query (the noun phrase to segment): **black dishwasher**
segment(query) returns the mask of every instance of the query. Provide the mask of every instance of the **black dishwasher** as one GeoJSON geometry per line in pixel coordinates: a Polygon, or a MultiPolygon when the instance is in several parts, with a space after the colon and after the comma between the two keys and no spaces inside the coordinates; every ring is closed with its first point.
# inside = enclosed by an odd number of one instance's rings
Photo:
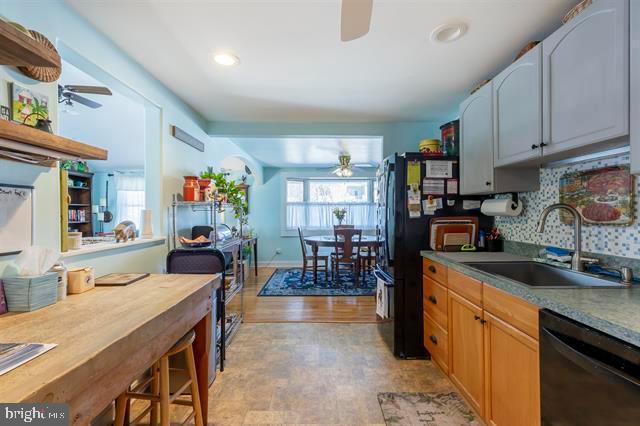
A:
{"type": "Polygon", "coordinates": [[[541,310],[540,315],[540,356],[542,425],[599,425],[640,425],[640,348],[634,346],[582,324],[547,310],[541,310]]]}

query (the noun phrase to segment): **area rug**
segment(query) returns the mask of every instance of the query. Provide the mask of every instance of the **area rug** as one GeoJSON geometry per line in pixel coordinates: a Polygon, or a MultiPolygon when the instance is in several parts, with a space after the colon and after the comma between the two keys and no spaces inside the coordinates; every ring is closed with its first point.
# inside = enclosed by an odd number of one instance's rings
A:
{"type": "Polygon", "coordinates": [[[480,425],[474,413],[456,392],[444,393],[378,393],[378,399],[386,425],[414,425],[443,426],[480,425]]]}
{"type": "Polygon", "coordinates": [[[277,268],[258,294],[258,296],[373,296],[376,292],[376,280],[373,274],[366,274],[364,280],[360,279],[357,285],[352,274],[349,271],[341,272],[339,283],[334,280],[327,282],[324,272],[319,272],[317,283],[313,282],[313,272],[309,271],[305,274],[304,279],[301,279],[302,273],[302,268],[277,268]]]}

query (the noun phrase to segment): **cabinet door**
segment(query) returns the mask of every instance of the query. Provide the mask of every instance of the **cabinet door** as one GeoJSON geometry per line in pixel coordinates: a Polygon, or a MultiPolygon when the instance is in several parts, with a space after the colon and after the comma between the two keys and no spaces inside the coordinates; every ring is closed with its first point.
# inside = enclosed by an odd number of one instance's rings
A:
{"type": "Polygon", "coordinates": [[[461,137],[460,162],[461,194],[480,194],[491,193],[493,189],[493,140],[492,97],[492,84],[490,81],[460,105],[460,133],[461,137]]]}
{"type": "Polygon", "coordinates": [[[449,342],[449,368],[450,378],[464,395],[476,411],[482,416],[484,415],[484,363],[482,309],[452,291],[449,291],[448,305],[449,317],[449,330],[448,334],[449,342]]]}
{"type": "Polygon", "coordinates": [[[627,135],[629,126],[629,0],[598,0],[554,33],[543,42],[543,139],[546,145],[542,151],[545,156],[564,151],[585,147],[591,144],[627,135]]]}
{"type": "Polygon", "coordinates": [[[485,311],[485,351],[486,373],[485,378],[487,386],[486,395],[486,411],[485,418],[488,424],[500,426],[532,426],[540,424],[540,399],[538,342],[524,333],[485,311]]]}
{"type": "Polygon", "coordinates": [[[510,165],[541,156],[540,144],[542,140],[542,46],[539,44],[507,68],[494,79],[493,86],[494,128],[494,163],[496,167],[510,165]]]}

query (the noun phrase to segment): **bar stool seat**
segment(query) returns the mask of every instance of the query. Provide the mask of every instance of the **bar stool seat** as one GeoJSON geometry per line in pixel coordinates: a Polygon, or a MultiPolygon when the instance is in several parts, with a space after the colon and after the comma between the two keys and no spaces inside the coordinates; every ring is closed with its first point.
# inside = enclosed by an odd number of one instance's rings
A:
{"type": "Polygon", "coordinates": [[[114,425],[121,426],[125,424],[126,410],[129,400],[138,399],[150,401],[149,407],[141,412],[130,424],[135,424],[150,412],[150,425],[156,426],[158,417],[158,402],[160,406],[160,425],[165,426],[170,426],[170,417],[169,408],[170,404],[187,405],[192,407],[193,411],[183,422],[183,424],[194,418],[195,426],[203,426],[203,422],[197,380],[193,350],[192,346],[195,339],[195,332],[191,330],[170,348],[151,368],[151,374],[148,379],[130,387],[116,399],[116,417],[114,425]],[[175,393],[170,394],[170,380],[169,357],[184,352],[186,360],[188,379],[175,393]],[[191,390],[191,400],[178,399],[188,388],[191,390]],[[141,392],[150,386],[150,393],[141,392]]]}

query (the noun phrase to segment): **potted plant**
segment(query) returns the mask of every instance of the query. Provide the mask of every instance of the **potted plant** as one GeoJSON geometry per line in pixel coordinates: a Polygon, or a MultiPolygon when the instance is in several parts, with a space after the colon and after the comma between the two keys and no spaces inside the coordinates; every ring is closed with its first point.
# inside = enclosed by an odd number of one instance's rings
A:
{"type": "Polygon", "coordinates": [[[345,208],[341,208],[335,207],[332,211],[333,214],[338,221],[338,225],[342,225],[343,220],[344,221],[347,212],[345,208]]]}

